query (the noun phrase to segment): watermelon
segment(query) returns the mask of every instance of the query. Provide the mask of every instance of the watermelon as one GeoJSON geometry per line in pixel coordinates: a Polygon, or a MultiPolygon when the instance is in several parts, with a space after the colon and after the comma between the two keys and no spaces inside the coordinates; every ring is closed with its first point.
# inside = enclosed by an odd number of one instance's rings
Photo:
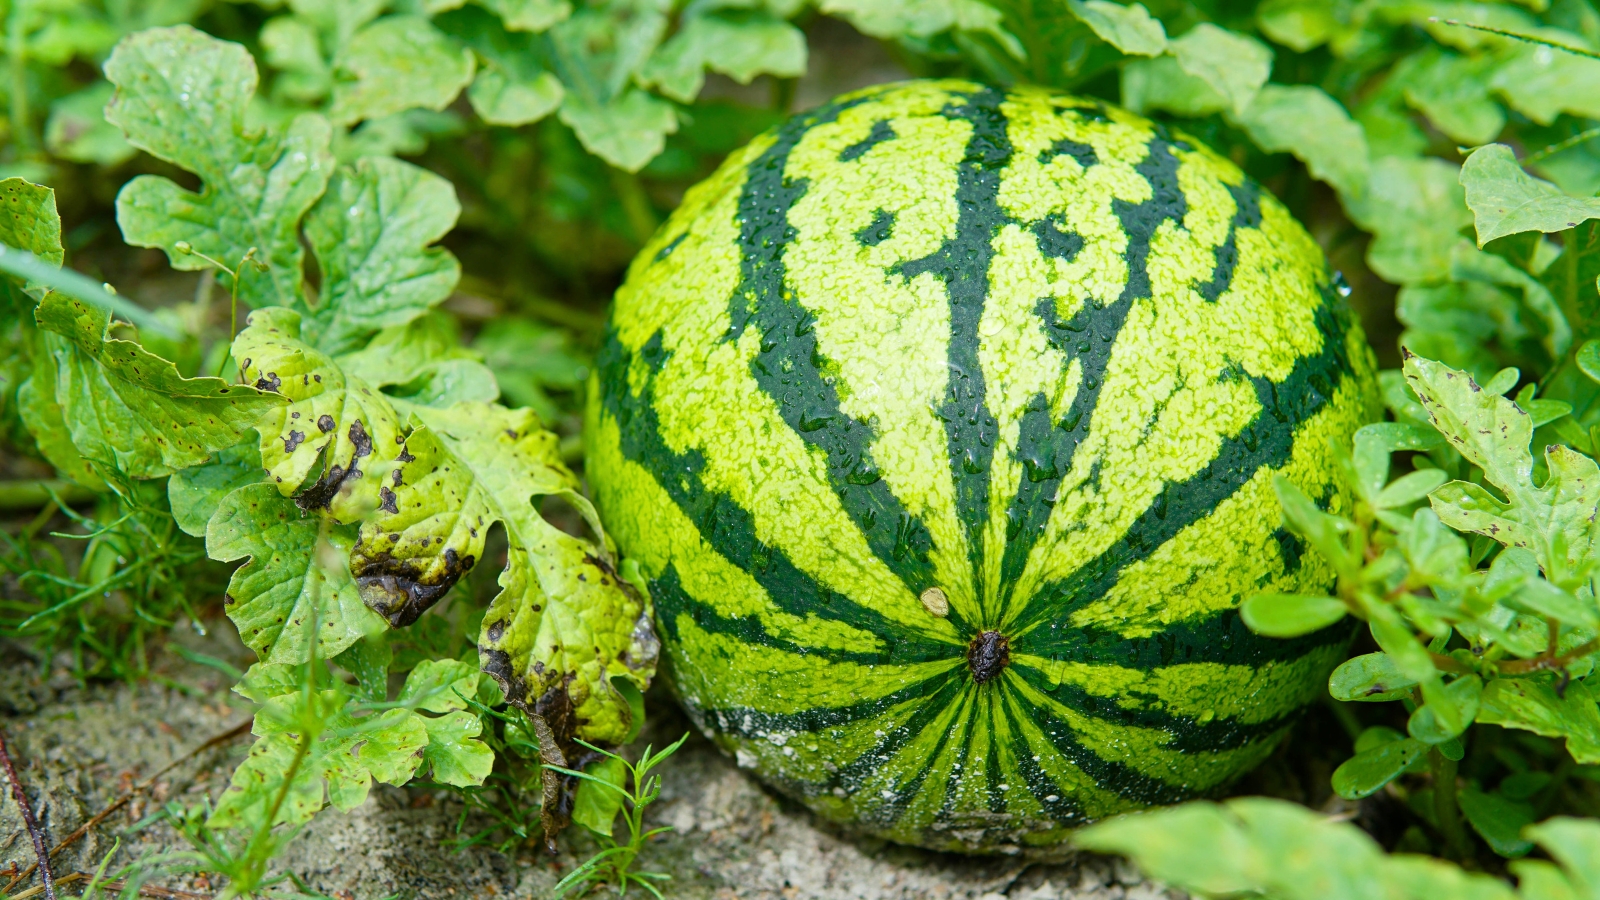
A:
{"type": "Polygon", "coordinates": [[[1332,510],[1349,509],[1329,447],[1374,417],[1374,360],[1317,245],[1272,196],[1198,141],[1116,108],[1058,93],[926,79],[868,89],[796,117],[737,152],[694,190],[639,255],[618,292],[589,392],[587,470],[608,528],[649,587],[671,684],[694,721],[742,765],[827,818],[893,841],[959,852],[1009,851],[1060,844],[1074,826],[1119,811],[1214,793],[1267,756],[1346,651],[1349,625],[1283,641],[1248,632],[1235,610],[1259,591],[1324,592],[1334,580],[1327,564],[1284,529],[1272,479],[1282,474],[1332,510]]]}

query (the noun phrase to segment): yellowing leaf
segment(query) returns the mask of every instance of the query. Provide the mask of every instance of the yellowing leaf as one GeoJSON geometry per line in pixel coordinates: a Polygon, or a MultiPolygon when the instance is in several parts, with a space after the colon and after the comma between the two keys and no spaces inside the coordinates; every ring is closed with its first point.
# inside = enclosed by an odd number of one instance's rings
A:
{"type": "Polygon", "coordinates": [[[616,575],[606,552],[545,522],[534,503],[546,496],[560,496],[579,509],[598,533],[598,520],[560,460],[555,436],[541,429],[531,411],[463,403],[447,410],[415,409],[405,457],[385,479],[379,515],[365,524],[350,563],[368,603],[398,627],[416,619],[481,558],[489,529],[497,522],[504,525],[509,543],[507,567],[499,579],[502,590],[485,614],[480,647],[481,667],[499,682],[507,697],[517,704],[571,712],[556,718],[568,731],[560,736],[618,744],[629,734],[633,717],[625,697],[610,684],[611,677],[622,676],[644,688],[653,670],[658,647],[649,625],[646,600],[616,575]]]}
{"type": "Polygon", "coordinates": [[[1419,357],[1410,357],[1404,364],[1405,374],[1435,426],[1464,458],[1483,470],[1485,479],[1504,493],[1504,502],[1473,482],[1453,481],[1432,492],[1432,506],[1443,522],[1458,530],[1485,534],[1510,547],[1524,547],[1531,551],[1547,576],[1557,581],[1581,570],[1591,551],[1591,535],[1600,501],[1600,469],[1594,461],[1559,443],[1545,448],[1549,477],[1537,487],[1532,480],[1532,418],[1512,401],[1478,387],[1467,374],[1419,357]]]}
{"type": "Polygon", "coordinates": [[[44,341],[42,365],[51,366],[55,401],[63,412],[64,425],[79,455],[114,466],[136,478],[154,478],[206,461],[211,453],[235,445],[241,433],[264,415],[283,404],[281,399],[253,388],[210,377],[184,379],[172,363],[153,354],[135,342],[107,337],[111,317],[106,310],[51,292],[40,303],[35,315],[40,327],[63,338],[44,341]]]}
{"type": "Polygon", "coordinates": [[[233,343],[232,352],[243,378],[263,390],[279,394],[289,401],[266,413],[254,426],[260,434],[261,457],[270,480],[284,496],[295,495],[320,462],[320,476],[296,498],[303,509],[328,509],[340,521],[353,521],[377,505],[377,486],[362,479],[366,471],[382,471],[398,454],[403,437],[391,403],[375,387],[354,376],[347,376],[331,357],[300,340],[300,315],[291,310],[274,307],[255,311],[233,343]]]}

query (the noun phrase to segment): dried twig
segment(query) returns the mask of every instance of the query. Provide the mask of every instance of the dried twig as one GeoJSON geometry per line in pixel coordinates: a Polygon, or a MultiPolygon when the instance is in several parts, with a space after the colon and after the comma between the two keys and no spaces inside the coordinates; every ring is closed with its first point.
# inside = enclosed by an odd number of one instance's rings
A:
{"type": "Polygon", "coordinates": [[[19,779],[7,748],[3,729],[0,729],[0,758],[11,784],[12,793],[18,804],[25,825],[31,838],[38,861],[37,868],[42,877],[42,891],[48,900],[56,900],[54,876],[50,868],[43,836],[19,779]]]}
{"type": "MultiPolygon", "coordinates": [[[[137,889],[140,896],[154,898],[161,900],[213,900],[210,895],[153,886],[142,885],[137,889]]],[[[121,893],[127,886],[126,881],[121,879],[103,880],[95,880],[95,876],[81,871],[63,876],[56,884],[64,885],[84,881],[91,881],[93,886],[106,891],[121,893]]],[[[6,898],[6,900],[27,900],[38,895],[43,891],[43,887],[35,887],[6,898]]]]}
{"type": "MultiPolygon", "coordinates": [[[[215,736],[174,760],[106,807],[57,844],[48,854],[51,858],[87,834],[89,830],[120,809],[137,796],[153,787],[158,779],[185,762],[210,749],[232,740],[248,732],[252,721],[246,720],[225,732],[215,736]]],[[[37,863],[10,879],[0,891],[0,895],[6,895],[14,886],[27,880],[39,868],[37,863]]],[[[27,894],[20,894],[10,900],[16,900],[27,894]]]]}

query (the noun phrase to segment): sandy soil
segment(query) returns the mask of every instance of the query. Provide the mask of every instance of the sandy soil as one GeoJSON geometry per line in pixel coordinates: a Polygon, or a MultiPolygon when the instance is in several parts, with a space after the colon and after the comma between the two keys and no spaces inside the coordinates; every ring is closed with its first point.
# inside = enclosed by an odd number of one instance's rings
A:
{"type": "MultiPolygon", "coordinates": [[[[673,874],[667,897],[724,900],[956,900],[1152,900],[1182,896],[1150,884],[1125,865],[1089,856],[1047,866],[1016,859],[959,857],[852,839],[822,826],[809,812],[768,792],[697,735],[661,768],[665,789],[650,818],[677,829],[648,848],[643,867],[673,874]]],[[[37,665],[0,645],[0,717],[30,797],[53,842],[65,836],[149,774],[250,717],[248,703],[227,692],[227,680],[214,670],[172,658],[172,666],[142,684],[78,685],[62,674],[41,675],[37,665]]],[[[279,863],[312,890],[338,898],[547,897],[558,879],[595,849],[588,839],[569,832],[557,857],[531,846],[508,855],[480,846],[457,852],[449,848],[463,807],[452,794],[423,787],[376,787],[366,803],[346,816],[326,810],[290,846],[279,863]]],[[[57,874],[94,870],[120,837],[110,868],[186,847],[173,830],[161,824],[132,834],[129,827],[168,801],[196,803],[221,791],[249,744],[247,736],[197,756],[158,781],[149,798],[138,798],[56,859],[57,874]]],[[[30,843],[8,786],[0,806],[0,887],[12,865],[25,869],[34,859],[30,843]]],[[[653,692],[649,740],[670,741],[689,727],[681,712],[653,692]]],[[[217,887],[201,876],[164,876],[151,883],[208,894],[217,887]]],[[[213,655],[230,655],[214,638],[196,646],[213,655]]],[[[484,826],[469,815],[466,827],[484,826]]]]}

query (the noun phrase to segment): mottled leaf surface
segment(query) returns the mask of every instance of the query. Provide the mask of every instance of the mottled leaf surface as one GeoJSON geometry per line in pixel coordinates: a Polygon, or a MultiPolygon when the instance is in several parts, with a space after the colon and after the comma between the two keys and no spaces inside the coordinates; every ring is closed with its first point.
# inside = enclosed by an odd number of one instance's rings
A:
{"type": "Polygon", "coordinates": [[[609,682],[618,675],[645,687],[653,670],[657,647],[649,626],[645,599],[618,578],[604,549],[553,527],[534,505],[545,496],[560,496],[584,514],[598,533],[598,521],[571,474],[560,464],[556,436],[541,429],[532,411],[462,403],[447,410],[416,409],[405,460],[395,465],[382,490],[381,513],[364,525],[351,564],[369,604],[400,626],[416,618],[481,557],[489,528],[499,521],[509,540],[507,566],[499,581],[502,589],[485,615],[480,648],[481,667],[500,683],[508,698],[544,715],[564,740],[575,735],[594,742],[620,742],[629,734],[633,717],[626,700],[609,682]]]}
{"type": "Polygon", "coordinates": [[[271,410],[283,405],[279,397],[217,378],[183,378],[172,363],[153,354],[135,342],[106,337],[111,317],[105,310],[52,292],[40,304],[35,315],[40,327],[66,338],[46,345],[53,367],[54,393],[72,442],[83,457],[113,465],[135,478],[161,477],[181,468],[205,462],[211,453],[235,445],[241,434],[271,410]]]}
{"type": "Polygon", "coordinates": [[[431,245],[452,229],[461,210],[450,182],[415,165],[392,159],[368,156],[339,171],[305,221],[305,231],[323,275],[319,302],[302,324],[302,332],[315,346],[336,354],[357,347],[379,329],[405,324],[447,298],[460,277],[460,265],[449,251],[431,245]]]}
{"type": "Polygon", "coordinates": [[[231,576],[224,608],[245,643],[266,662],[297,664],[310,656],[307,625],[316,610],[318,654],[322,659],[334,656],[367,634],[383,629],[384,623],[366,607],[343,561],[351,546],[350,536],[340,528],[324,528],[318,517],[305,514],[268,483],[245,486],[227,494],[210,520],[205,534],[208,556],[226,562],[247,559],[231,576]]]}
{"type": "Polygon", "coordinates": [[[236,337],[231,350],[245,381],[282,396],[288,400],[253,423],[260,434],[261,457],[272,483],[285,497],[299,493],[299,503],[306,509],[328,508],[340,521],[353,521],[377,504],[377,486],[362,479],[365,472],[381,470],[398,455],[402,439],[395,413],[388,399],[361,379],[345,374],[333,358],[301,340],[299,314],[279,307],[252,312],[247,328],[236,337]],[[318,473],[311,485],[304,484],[314,471],[318,473]]]}
{"type": "Polygon", "coordinates": [[[1485,479],[1502,492],[1504,501],[1474,482],[1454,480],[1431,493],[1432,506],[1443,522],[1455,529],[1487,535],[1508,546],[1529,549],[1547,574],[1577,571],[1591,549],[1591,536],[1600,499],[1600,469],[1593,460],[1559,443],[1545,448],[1549,477],[1537,487],[1532,479],[1533,419],[1514,402],[1479,387],[1467,374],[1426,359],[1411,357],[1403,364],[1407,379],[1436,427],[1467,460],[1483,470],[1485,479]]]}
{"type": "Polygon", "coordinates": [[[321,195],[335,165],[329,150],[331,131],[326,121],[310,113],[294,118],[284,130],[247,128],[245,114],[257,87],[256,65],[244,47],[215,39],[186,26],[140,32],[123,40],[105,65],[106,75],[118,88],[105,114],[135,146],[199,176],[203,188],[196,194],[163,177],[143,174],[126,184],[117,198],[117,219],[127,243],[164,249],[174,269],[195,270],[210,267],[201,257],[177,251],[179,241],[233,269],[252,247],[266,272],[245,265],[240,275],[240,298],[253,306],[294,303],[302,294],[302,251],[297,230],[301,217],[321,195]]]}

